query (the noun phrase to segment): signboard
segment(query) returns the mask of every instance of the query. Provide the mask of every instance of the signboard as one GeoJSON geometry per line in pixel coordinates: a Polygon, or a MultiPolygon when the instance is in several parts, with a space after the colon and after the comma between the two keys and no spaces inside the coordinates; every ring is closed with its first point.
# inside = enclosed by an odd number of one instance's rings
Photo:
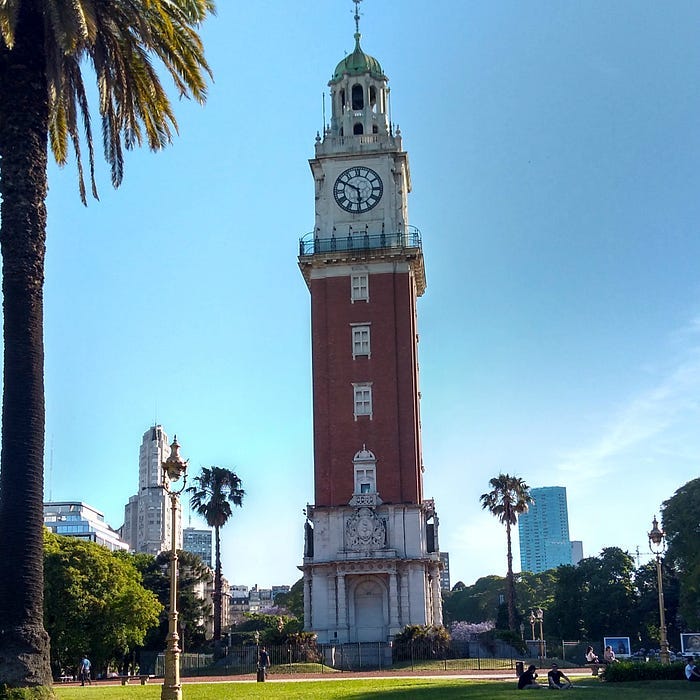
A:
{"type": "Polygon", "coordinates": [[[629,637],[604,637],[604,647],[610,646],[617,657],[626,658],[630,657],[631,653],[629,637]]]}
{"type": "Polygon", "coordinates": [[[683,633],[680,635],[681,639],[681,650],[683,655],[693,655],[700,656],[700,632],[692,632],[690,633],[683,633]]]}

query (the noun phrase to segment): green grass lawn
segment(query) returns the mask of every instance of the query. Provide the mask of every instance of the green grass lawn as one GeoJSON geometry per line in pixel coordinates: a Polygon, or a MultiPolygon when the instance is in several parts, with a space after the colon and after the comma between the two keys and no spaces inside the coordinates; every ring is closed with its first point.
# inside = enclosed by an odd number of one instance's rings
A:
{"type": "MultiPolygon", "coordinates": [[[[450,678],[430,679],[413,678],[409,679],[390,679],[277,682],[186,683],[183,687],[183,700],[321,700],[359,700],[365,698],[384,700],[454,700],[461,698],[488,700],[513,697],[516,692],[516,682],[463,680],[450,678]]],[[[700,697],[698,686],[681,681],[658,681],[617,684],[604,684],[593,678],[575,679],[575,688],[568,692],[587,700],[662,700],[684,696],[700,697]]],[[[161,685],[150,684],[145,686],[117,686],[55,687],[58,700],[160,700],[161,685]]],[[[525,697],[530,697],[532,692],[549,694],[550,691],[530,691],[525,697]]]]}

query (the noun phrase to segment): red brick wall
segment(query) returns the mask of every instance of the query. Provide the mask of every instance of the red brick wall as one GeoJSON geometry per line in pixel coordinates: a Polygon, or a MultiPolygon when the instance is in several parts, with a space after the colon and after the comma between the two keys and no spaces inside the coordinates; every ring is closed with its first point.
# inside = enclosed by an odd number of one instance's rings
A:
{"type": "Polygon", "coordinates": [[[417,373],[417,354],[414,286],[408,272],[369,274],[369,302],[350,302],[350,276],[316,279],[311,281],[314,421],[315,505],[347,505],[354,491],[353,457],[364,445],[377,457],[377,490],[384,502],[403,503],[419,503],[422,499],[422,488],[417,373]],[[370,322],[371,357],[352,358],[351,323],[370,322]],[[353,382],[372,382],[373,416],[354,417],[353,382]]]}

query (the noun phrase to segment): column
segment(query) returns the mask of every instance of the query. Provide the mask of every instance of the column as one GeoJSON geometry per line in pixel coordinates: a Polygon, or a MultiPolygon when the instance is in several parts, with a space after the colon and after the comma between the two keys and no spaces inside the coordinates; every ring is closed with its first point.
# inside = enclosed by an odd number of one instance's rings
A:
{"type": "Polygon", "coordinates": [[[432,625],[439,626],[443,624],[442,615],[441,595],[439,569],[437,565],[431,565],[432,587],[432,597],[433,609],[432,613],[433,621],[432,625]]]}
{"type": "Polygon", "coordinates": [[[397,575],[395,570],[390,572],[389,577],[389,624],[391,633],[393,633],[399,629],[399,609],[398,590],[397,575]]]}
{"type": "Polygon", "coordinates": [[[345,641],[345,636],[344,631],[347,630],[348,625],[345,580],[345,573],[338,572],[337,577],[337,598],[338,620],[338,628],[343,631],[342,641],[345,641]]]}
{"type": "Polygon", "coordinates": [[[311,573],[307,570],[303,573],[304,585],[303,591],[304,599],[304,630],[310,630],[312,626],[311,619],[312,621],[311,610],[311,573]]]}
{"type": "Polygon", "coordinates": [[[404,565],[400,578],[401,602],[401,613],[400,626],[402,627],[408,624],[411,619],[410,612],[409,581],[409,569],[410,565],[404,565]]]}

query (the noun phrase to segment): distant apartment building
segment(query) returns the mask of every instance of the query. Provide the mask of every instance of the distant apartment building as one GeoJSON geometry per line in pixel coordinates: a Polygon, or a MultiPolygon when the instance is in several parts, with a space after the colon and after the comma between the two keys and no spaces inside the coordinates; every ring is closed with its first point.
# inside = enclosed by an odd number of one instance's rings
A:
{"type": "Polygon", "coordinates": [[[183,541],[182,548],[183,550],[199,556],[208,567],[213,568],[212,559],[212,541],[213,533],[211,529],[199,529],[192,527],[183,528],[182,535],[183,541]]]}
{"type": "Polygon", "coordinates": [[[273,601],[278,594],[289,593],[292,588],[288,585],[279,585],[275,586],[273,585],[271,589],[273,601]]]}
{"type": "Polygon", "coordinates": [[[109,524],[105,522],[103,513],[88,504],[78,501],[44,502],[43,510],[45,527],[56,534],[73,537],[97,543],[113,551],[128,550],[129,546],[109,524]]]}
{"type": "Polygon", "coordinates": [[[450,569],[449,560],[449,553],[440,551],[439,555],[441,564],[440,575],[440,586],[442,591],[450,591],[451,589],[450,569]]]}
{"type": "MultiPolygon", "coordinates": [[[[125,520],[122,529],[122,537],[133,551],[156,555],[171,548],[171,507],[170,500],[163,488],[163,476],[162,463],[170,456],[170,447],[167,435],[161,425],[155,425],[144,433],[139,453],[139,467],[138,492],[130,498],[125,507],[125,520]]],[[[178,501],[176,529],[176,547],[182,550],[182,536],[181,505],[178,501]]]]}
{"type": "Polygon", "coordinates": [[[582,557],[582,542],[577,542],[575,548],[569,537],[569,530],[566,488],[559,486],[531,488],[530,494],[534,500],[527,512],[518,517],[521,570],[537,573],[562,565],[574,563],[573,550],[581,554],[577,561],[582,557]]]}

